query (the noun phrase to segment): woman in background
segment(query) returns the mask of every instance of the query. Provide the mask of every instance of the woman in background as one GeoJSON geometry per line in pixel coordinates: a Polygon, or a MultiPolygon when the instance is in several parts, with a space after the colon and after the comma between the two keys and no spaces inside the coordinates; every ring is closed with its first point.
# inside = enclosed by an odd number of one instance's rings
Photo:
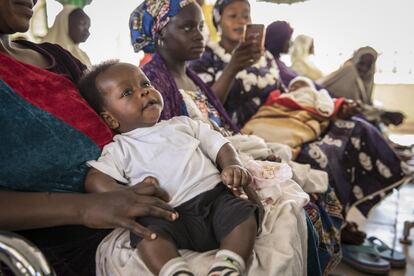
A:
{"type": "Polygon", "coordinates": [[[79,48],[79,44],[84,42],[89,38],[90,19],[88,15],[79,7],[71,5],[65,5],[63,9],[56,17],[53,26],[49,30],[47,34],[43,39],[43,42],[56,43],[68,51],[86,66],[91,68],[91,63],[87,54],[79,48]]]}
{"type": "Polygon", "coordinates": [[[293,42],[292,46],[291,55],[291,68],[299,74],[299,75],[307,77],[315,81],[323,77],[323,73],[318,69],[312,61],[310,56],[314,54],[314,39],[306,35],[298,35],[293,42]]]}
{"type": "Polygon", "coordinates": [[[246,24],[251,23],[249,2],[244,0],[219,0],[214,4],[213,22],[221,37],[220,42],[207,41],[207,46],[201,58],[191,62],[190,66],[207,85],[208,85],[224,106],[232,121],[240,127],[243,126],[265,101],[270,92],[277,89],[279,85],[277,67],[271,54],[262,49],[259,41],[246,40],[241,42],[246,24]]]}
{"type": "Polygon", "coordinates": [[[336,71],[327,76],[320,81],[322,86],[324,86],[330,93],[333,97],[344,97],[359,102],[363,108],[363,113],[368,120],[376,124],[382,122],[387,125],[391,124],[398,125],[402,123],[404,119],[404,115],[400,112],[392,111],[387,111],[381,108],[374,106],[373,101],[374,77],[376,68],[375,66],[378,55],[374,48],[367,46],[358,49],[354,54],[352,58],[345,62],[343,66],[336,71]]]}
{"type": "Polygon", "coordinates": [[[359,49],[355,52],[352,58],[345,62],[343,66],[336,71],[325,77],[321,82],[324,87],[329,90],[331,95],[335,97],[343,97],[357,101],[360,101],[364,104],[372,105],[372,94],[374,85],[375,65],[378,54],[372,47],[367,46],[359,49]]]}

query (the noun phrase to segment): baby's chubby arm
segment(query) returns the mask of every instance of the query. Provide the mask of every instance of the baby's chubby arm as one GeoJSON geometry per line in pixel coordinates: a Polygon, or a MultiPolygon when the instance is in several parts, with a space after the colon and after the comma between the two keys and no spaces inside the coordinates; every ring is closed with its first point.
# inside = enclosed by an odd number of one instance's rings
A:
{"type": "Polygon", "coordinates": [[[128,186],[122,185],[117,182],[111,177],[104,173],[92,167],[91,167],[88,172],[85,182],[85,188],[86,192],[91,193],[96,193],[105,192],[123,189],[127,187],[128,186]]]}
{"type": "Polygon", "coordinates": [[[227,143],[222,146],[217,155],[216,163],[222,170],[221,174],[221,178],[224,184],[233,187],[233,191],[237,191],[241,186],[250,200],[258,205],[261,210],[264,210],[259,197],[252,187],[250,185],[252,181],[252,177],[246,168],[243,167],[236,151],[230,143],[227,143]]]}
{"type": "Polygon", "coordinates": [[[227,185],[235,188],[240,187],[244,187],[250,184],[252,180],[250,173],[243,167],[236,151],[230,143],[225,143],[220,149],[218,153],[216,159],[216,165],[222,169],[221,176],[223,183],[227,185]]]}

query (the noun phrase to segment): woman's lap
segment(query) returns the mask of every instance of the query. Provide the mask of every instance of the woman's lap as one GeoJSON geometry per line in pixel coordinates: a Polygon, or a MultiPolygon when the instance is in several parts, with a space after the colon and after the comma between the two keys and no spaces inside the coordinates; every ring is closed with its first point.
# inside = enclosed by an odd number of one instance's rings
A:
{"type": "MultiPolygon", "coordinates": [[[[368,123],[358,118],[355,118],[350,121],[338,120],[330,126],[327,132],[322,139],[304,145],[296,161],[310,164],[313,168],[325,170],[329,176],[329,181],[334,190],[344,207],[348,207],[356,201],[388,186],[403,178],[404,174],[401,161],[378,131],[368,123]]],[[[358,206],[361,211],[365,214],[379,201],[379,197],[372,200],[367,201],[358,206]]]]}
{"type": "MultiPolygon", "coordinates": [[[[292,207],[291,203],[285,203],[267,212],[264,219],[262,232],[256,240],[254,252],[248,263],[248,271],[249,275],[305,275],[307,248],[307,228],[306,219],[303,211],[292,207]],[[291,229],[298,229],[298,231],[291,231],[291,229]]],[[[129,233],[121,229],[116,229],[102,242],[97,251],[97,275],[136,275],[139,271],[139,275],[151,275],[135,250],[130,248],[129,239],[129,233]]],[[[190,268],[194,269],[197,275],[205,275],[214,258],[215,250],[202,253],[195,252],[187,250],[180,250],[180,252],[189,263],[190,268]]]]}

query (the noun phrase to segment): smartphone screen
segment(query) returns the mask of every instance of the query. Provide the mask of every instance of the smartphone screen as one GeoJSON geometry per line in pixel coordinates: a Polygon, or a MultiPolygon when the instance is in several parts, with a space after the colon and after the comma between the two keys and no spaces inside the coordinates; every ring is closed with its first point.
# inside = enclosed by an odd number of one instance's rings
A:
{"type": "Polygon", "coordinates": [[[245,33],[244,31],[243,41],[253,40],[257,40],[259,44],[259,45],[262,49],[264,46],[264,30],[265,28],[263,24],[247,24],[245,27],[245,33]]]}

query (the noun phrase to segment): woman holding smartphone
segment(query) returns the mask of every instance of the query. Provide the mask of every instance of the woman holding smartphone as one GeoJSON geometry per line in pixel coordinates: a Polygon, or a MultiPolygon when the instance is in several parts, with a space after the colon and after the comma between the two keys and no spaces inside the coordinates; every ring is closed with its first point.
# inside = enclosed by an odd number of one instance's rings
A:
{"type": "Polygon", "coordinates": [[[249,1],[220,0],[214,5],[213,22],[222,38],[219,43],[209,41],[205,51],[201,58],[191,63],[191,67],[211,88],[224,105],[233,122],[239,126],[243,126],[264,102],[270,92],[278,88],[278,70],[272,55],[264,50],[262,42],[264,27],[255,24],[253,28],[246,27],[251,23],[249,1]]]}

